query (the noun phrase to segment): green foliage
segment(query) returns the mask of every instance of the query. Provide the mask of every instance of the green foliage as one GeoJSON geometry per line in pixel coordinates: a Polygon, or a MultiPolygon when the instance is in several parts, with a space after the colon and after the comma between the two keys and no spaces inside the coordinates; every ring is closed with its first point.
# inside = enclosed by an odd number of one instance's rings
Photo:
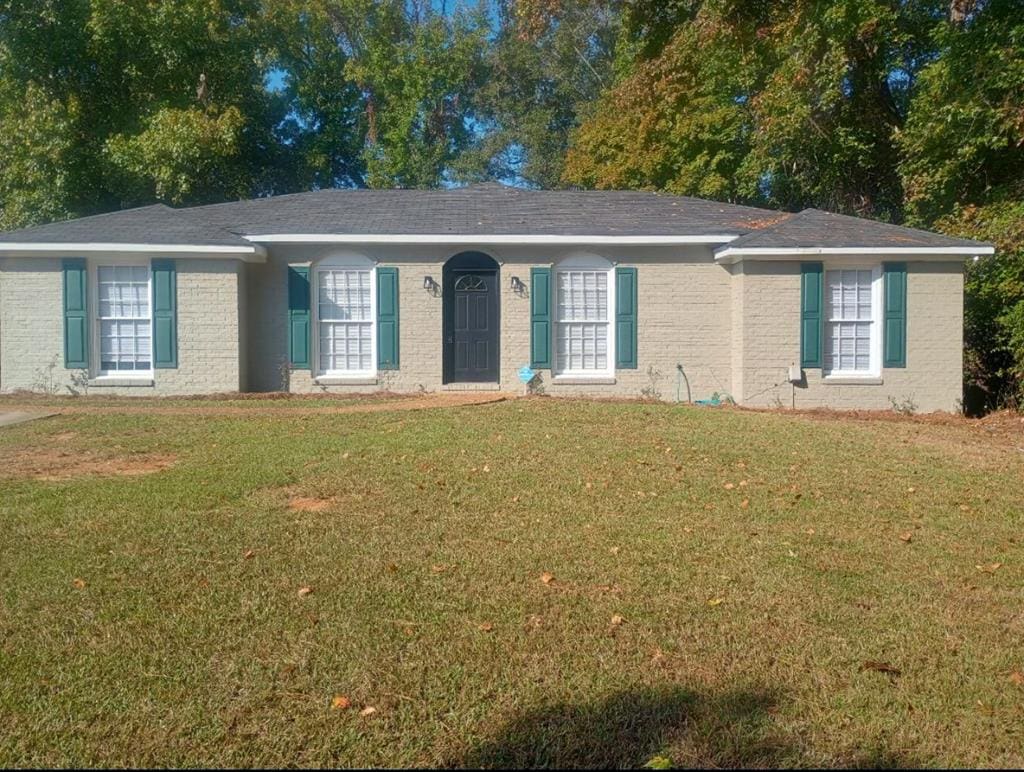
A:
{"type": "Polygon", "coordinates": [[[936,33],[937,57],[921,71],[907,123],[898,138],[903,157],[900,165],[910,220],[927,225],[952,211],[959,204],[981,204],[990,199],[990,191],[1024,178],[1024,4],[1017,0],[991,0],[968,26],[941,23],[936,33]]]}
{"type": "Polygon", "coordinates": [[[612,82],[613,55],[620,21],[613,1],[592,2],[570,4],[559,10],[557,19],[531,16],[520,2],[511,9],[502,4],[502,20],[485,59],[486,76],[476,95],[474,117],[484,131],[457,161],[457,174],[464,179],[512,179],[545,189],[563,186],[563,172],[571,134],[602,90],[612,82]]]}
{"type": "Polygon", "coordinates": [[[244,128],[244,119],[238,108],[230,107],[218,116],[194,107],[183,110],[164,108],[149,119],[141,132],[133,135],[115,135],[106,142],[106,154],[113,167],[123,172],[126,177],[120,188],[128,198],[137,199],[155,198],[175,204],[246,196],[245,171],[240,168],[239,137],[244,128]]]}
{"type": "Polygon", "coordinates": [[[994,202],[985,205],[957,207],[954,212],[935,223],[938,228],[953,235],[990,241],[996,246],[997,256],[968,264],[965,277],[965,381],[968,387],[969,407],[975,410],[1024,405],[1024,191],[1019,187],[993,191],[994,202]]]}

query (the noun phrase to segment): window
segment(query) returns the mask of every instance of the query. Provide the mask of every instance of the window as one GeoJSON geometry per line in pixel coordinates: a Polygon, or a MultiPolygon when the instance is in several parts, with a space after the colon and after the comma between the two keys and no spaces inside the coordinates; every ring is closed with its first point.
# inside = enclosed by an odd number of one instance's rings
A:
{"type": "Polygon", "coordinates": [[[97,266],[97,307],[99,346],[98,376],[149,373],[152,369],[150,289],[150,268],[144,265],[97,266]]]}
{"type": "Polygon", "coordinates": [[[825,370],[828,375],[872,375],[879,373],[880,349],[880,271],[870,269],[842,269],[826,271],[826,293],[825,370]]]}
{"type": "Polygon", "coordinates": [[[556,357],[555,375],[592,375],[611,374],[613,358],[610,339],[611,324],[610,267],[598,269],[567,267],[556,270],[555,317],[556,357]]]}
{"type": "Polygon", "coordinates": [[[372,268],[348,268],[327,266],[317,269],[318,305],[317,303],[319,372],[328,375],[368,374],[374,372],[374,329],[372,279],[372,268]]]}

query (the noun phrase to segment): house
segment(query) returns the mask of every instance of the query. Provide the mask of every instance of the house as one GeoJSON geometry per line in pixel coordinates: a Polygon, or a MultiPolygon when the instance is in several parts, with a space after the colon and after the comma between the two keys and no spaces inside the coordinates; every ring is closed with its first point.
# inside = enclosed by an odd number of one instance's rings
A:
{"type": "Polygon", "coordinates": [[[889,408],[893,400],[925,410],[956,410],[961,396],[964,260],[994,252],[985,244],[814,210],[791,214],[683,197],[624,191],[532,191],[487,184],[447,190],[327,190],[182,209],[156,205],[0,234],[0,392],[39,388],[74,392],[162,395],[244,391],[328,391],[497,389],[522,392],[521,369],[536,371],[534,386],[551,395],[658,396],[669,399],[728,394],[741,404],[889,408]]]}

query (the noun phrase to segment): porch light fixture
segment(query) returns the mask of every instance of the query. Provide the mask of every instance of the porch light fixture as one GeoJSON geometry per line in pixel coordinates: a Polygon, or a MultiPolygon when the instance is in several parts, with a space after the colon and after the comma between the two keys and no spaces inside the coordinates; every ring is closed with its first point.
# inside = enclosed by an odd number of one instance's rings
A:
{"type": "Polygon", "coordinates": [[[519,277],[513,275],[511,278],[511,290],[518,294],[522,294],[526,289],[524,284],[519,277]]]}
{"type": "Polygon", "coordinates": [[[436,292],[439,287],[434,279],[429,275],[425,275],[423,282],[423,288],[429,292],[436,292]]]}

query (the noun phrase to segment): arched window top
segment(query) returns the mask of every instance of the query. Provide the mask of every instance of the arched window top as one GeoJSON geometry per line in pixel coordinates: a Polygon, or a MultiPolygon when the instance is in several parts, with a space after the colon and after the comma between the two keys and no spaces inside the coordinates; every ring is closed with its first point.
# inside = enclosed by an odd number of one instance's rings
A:
{"type": "Polygon", "coordinates": [[[467,274],[460,277],[457,281],[454,287],[455,291],[470,292],[486,292],[487,288],[485,282],[479,275],[473,274],[467,274]]]}
{"type": "Polygon", "coordinates": [[[586,252],[574,252],[561,257],[555,264],[556,270],[577,270],[610,271],[614,265],[609,260],[597,254],[586,252]]]}
{"type": "Polygon", "coordinates": [[[348,250],[336,251],[316,261],[315,264],[318,268],[343,268],[362,269],[367,270],[375,267],[376,261],[358,252],[348,250]]]}

